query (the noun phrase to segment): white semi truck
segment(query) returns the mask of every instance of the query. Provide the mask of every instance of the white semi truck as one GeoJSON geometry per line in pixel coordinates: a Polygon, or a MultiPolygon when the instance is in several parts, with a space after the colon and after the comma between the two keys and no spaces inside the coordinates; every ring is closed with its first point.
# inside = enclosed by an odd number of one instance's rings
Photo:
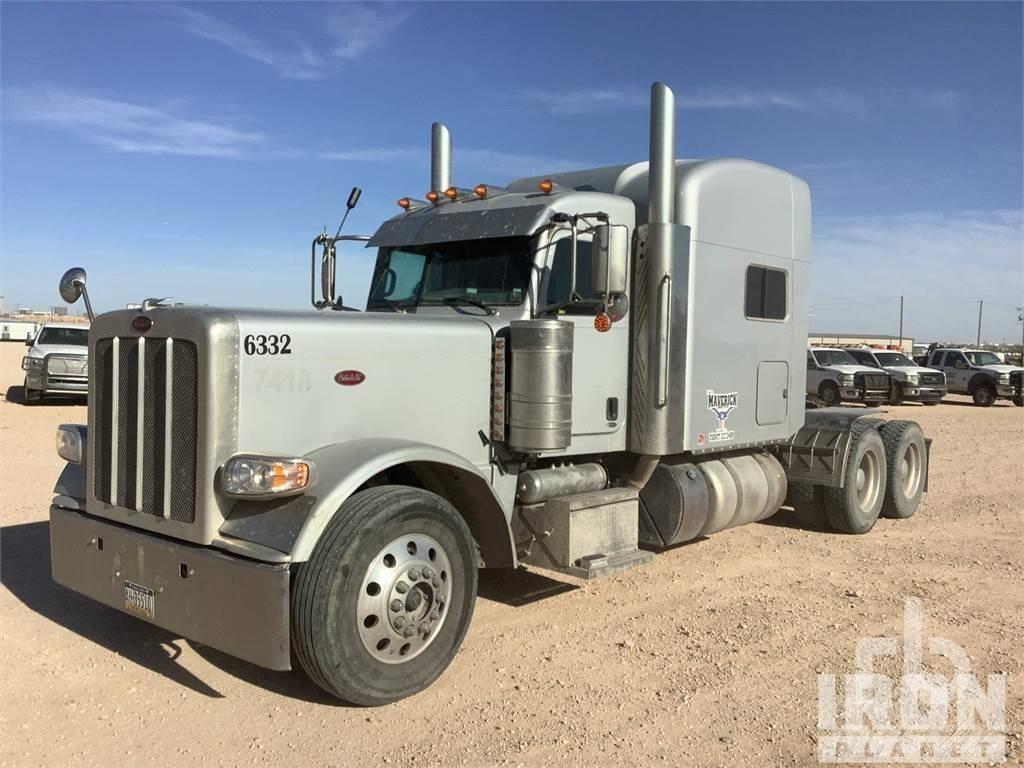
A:
{"type": "MultiPolygon", "coordinates": [[[[452,185],[450,137],[443,125],[434,124],[431,184],[425,201],[402,198],[400,212],[369,237],[319,235],[312,244],[321,288],[310,313],[163,305],[156,301],[95,317],[90,333],[89,424],[61,426],[57,450],[68,462],[51,508],[52,572],[58,582],[111,606],[269,669],[290,670],[293,657],[322,688],[349,702],[372,706],[411,695],[435,681],[456,654],[472,618],[479,569],[533,565],[587,578],[646,563],[658,549],[773,516],[789,493],[801,511],[842,532],[866,532],[881,514],[905,518],[916,509],[927,481],[928,445],[916,423],[863,418],[865,409],[804,410],[811,201],[806,183],[784,171],[746,160],[675,160],[673,93],[659,83],[652,87],[650,161],[520,180],[503,187],[452,185]],[[346,308],[334,290],[337,243],[348,238],[378,249],[366,312],[346,308]]],[[[61,283],[62,295],[72,302],[85,292],[83,271],[72,269],[61,283]]]]}

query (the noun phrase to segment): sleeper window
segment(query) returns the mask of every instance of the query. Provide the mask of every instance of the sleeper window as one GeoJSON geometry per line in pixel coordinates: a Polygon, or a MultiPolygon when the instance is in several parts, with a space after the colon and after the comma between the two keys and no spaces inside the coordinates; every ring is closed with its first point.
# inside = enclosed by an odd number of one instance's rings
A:
{"type": "Polygon", "coordinates": [[[745,299],[745,316],[754,319],[784,320],[787,313],[786,273],[781,270],[752,265],[747,268],[745,299]]]}

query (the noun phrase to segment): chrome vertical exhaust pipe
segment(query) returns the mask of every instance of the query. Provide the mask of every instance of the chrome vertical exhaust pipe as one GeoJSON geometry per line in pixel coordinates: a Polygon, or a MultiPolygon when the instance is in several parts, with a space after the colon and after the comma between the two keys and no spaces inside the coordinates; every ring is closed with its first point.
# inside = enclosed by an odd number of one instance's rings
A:
{"type": "Polygon", "coordinates": [[[430,190],[442,195],[444,191],[451,186],[451,141],[450,134],[446,126],[435,121],[432,125],[431,138],[431,183],[430,190]]]}
{"type": "Polygon", "coordinates": [[[648,223],[670,223],[674,221],[675,213],[675,103],[673,91],[665,83],[655,82],[651,88],[649,166],[649,186],[648,223]]]}

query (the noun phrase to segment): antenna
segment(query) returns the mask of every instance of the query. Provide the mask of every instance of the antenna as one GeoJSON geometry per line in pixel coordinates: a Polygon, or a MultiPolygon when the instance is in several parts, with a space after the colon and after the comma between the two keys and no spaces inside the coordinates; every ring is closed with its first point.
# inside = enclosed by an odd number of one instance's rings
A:
{"type": "Polygon", "coordinates": [[[334,238],[339,236],[350,212],[356,206],[361,195],[361,189],[357,187],[353,187],[346,203],[346,209],[334,238]]]}

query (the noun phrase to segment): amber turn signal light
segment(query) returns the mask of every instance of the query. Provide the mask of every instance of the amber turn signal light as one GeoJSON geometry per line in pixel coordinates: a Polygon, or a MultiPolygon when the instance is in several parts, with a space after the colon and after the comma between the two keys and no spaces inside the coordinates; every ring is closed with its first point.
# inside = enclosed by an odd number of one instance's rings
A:
{"type": "Polygon", "coordinates": [[[609,331],[612,325],[611,318],[606,313],[601,313],[596,315],[594,321],[594,326],[597,331],[602,333],[609,331]]]}

